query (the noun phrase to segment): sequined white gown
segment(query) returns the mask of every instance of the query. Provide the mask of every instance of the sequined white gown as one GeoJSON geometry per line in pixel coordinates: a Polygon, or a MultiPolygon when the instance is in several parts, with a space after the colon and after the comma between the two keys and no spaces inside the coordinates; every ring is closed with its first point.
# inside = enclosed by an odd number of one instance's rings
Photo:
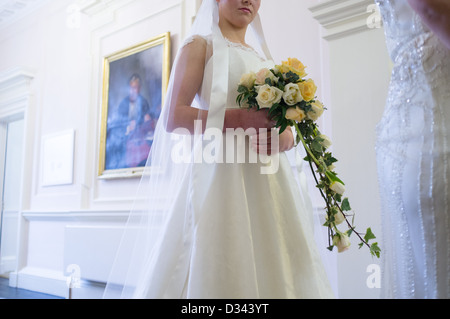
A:
{"type": "Polygon", "coordinates": [[[409,6],[406,0],[377,0],[383,17],[388,47],[394,66],[387,104],[383,117],[378,126],[377,156],[381,197],[383,213],[384,249],[383,286],[384,298],[450,298],[450,292],[450,149],[450,53],[429,30],[409,6]]]}

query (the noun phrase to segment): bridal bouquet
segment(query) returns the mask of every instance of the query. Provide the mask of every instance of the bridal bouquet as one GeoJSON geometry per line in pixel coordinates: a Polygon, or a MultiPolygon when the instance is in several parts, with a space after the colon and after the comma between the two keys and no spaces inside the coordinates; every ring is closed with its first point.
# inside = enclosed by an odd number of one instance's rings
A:
{"type": "Polygon", "coordinates": [[[354,233],[360,238],[359,248],[367,246],[373,256],[380,257],[380,249],[377,243],[369,243],[375,236],[369,227],[364,235],[356,231],[354,224],[354,215],[350,215],[351,208],[349,199],[343,196],[345,191],[345,185],[334,170],[334,163],[338,161],[329,150],[331,143],[330,139],[321,133],[316,122],[325,110],[324,106],[315,96],[317,88],[313,80],[306,78],[305,67],[300,61],[291,57],[287,61],[270,69],[265,68],[256,73],[249,73],[243,75],[239,84],[237,102],[240,107],[262,109],[269,109],[269,116],[276,121],[275,127],[279,128],[280,135],[287,127],[294,127],[297,133],[296,144],[302,144],[306,151],[307,155],[304,160],[308,162],[321,195],[325,202],[326,220],[324,224],[328,229],[328,239],[330,252],[336,246],[339,253],[348,249],[350,245],[349,236],[354,233]],[[347,226],[346,232],[338,229],[343,225],[347,226]]]}

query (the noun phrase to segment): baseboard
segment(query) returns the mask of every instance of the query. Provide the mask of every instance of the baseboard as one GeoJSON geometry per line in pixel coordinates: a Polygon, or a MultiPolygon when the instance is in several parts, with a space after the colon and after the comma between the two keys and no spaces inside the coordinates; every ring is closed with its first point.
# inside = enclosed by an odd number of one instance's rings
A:
{"type": "Polygon", "coordinates": [[[70,289],[69,277],[63,275],[59,272],[50,270],[27,267],[18,272],[9,273],[9,286],[18,288],[51,295],[67,299],[101,299],[106,284],[83,280],[79,281],[74,287],[70,289]]]}
{"type": "Polygon", "coordinates": [[[69,288],[67,282],[67,277],[61,273],[56,271],[45,269],[26,267],[19,271],[10,273],[10,286],[18,288],[56,296],[64,298],[68,298],[69,294],[69,288]]]}

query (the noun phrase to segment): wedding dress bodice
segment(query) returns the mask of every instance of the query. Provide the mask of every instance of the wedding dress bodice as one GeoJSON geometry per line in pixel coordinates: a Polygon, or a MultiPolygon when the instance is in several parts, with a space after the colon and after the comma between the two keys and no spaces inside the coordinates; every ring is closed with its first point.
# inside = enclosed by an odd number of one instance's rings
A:
{"type": "MultiPolygon", "coordinates": [[[[423,135],[422,128],[414,125],[408,120],[414,116],[425,117],[431,120],[439,110],[435,107],[441,105],[440,101],[448,94],[448,84],[450,80],[449,66],[450,52],[430,30],[408,4],[407,0],[376,0],[379,5],[383,20],[388,51],[394,64],[387,107],[381,124],[379,128],[383,130],[385,142],[400,142],[399,137],[404,137],[402,143],[415,138],[419,135],[423,135]]],[[[437,127],[436,130],[446,130],[442,127],[437,127]]]]}
{"type": "Polygon", "coordinates": [[[411,8],[406,0],[376,0],[380,8],[383,19],[383,24],[386,34],[387,45],[392,59],[395,60],[398,54],[401,54],[403,48],[411,41],[425,33],[429,32],[428,28],[423,23],[420,18],[411,8]]]}
{"type": "MultiPolygon", "coordinates": [[[[238,87],[241,77],[246,73],[259,71],[262,68],[271,68],[275,65],[273,61],[263,59],[256,50],[239,43],[236,43],[224,38],[229,50],[228,88],[226,108],[240,108],[236,103],[236,99],[239,93],[238,91],[238,87]]],[[[210,99],[213,70],[213,66],[212,59],[208,59],[205,69],[204,79],[200,93],[196,98],[196,107],[203,109],[208,109],[210,105],[210,99]]],[[[205,37],[204,39],[211,45],[212,37],[205,37]]],[[[193,41],[193,39],[188,39],[186,43],[193,41]]]]}

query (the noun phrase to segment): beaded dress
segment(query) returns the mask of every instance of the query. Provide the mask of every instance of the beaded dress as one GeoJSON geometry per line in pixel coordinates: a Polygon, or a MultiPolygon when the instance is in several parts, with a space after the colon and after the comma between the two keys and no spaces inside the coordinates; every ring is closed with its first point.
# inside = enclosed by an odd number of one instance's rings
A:
{"type": "Polygon", "coordinates": [[[410,7],[406,0],[377,0],[383,18],[388,50],[394,65],[387,103],[383,116],[377,127],[377,158],[382,208],[383,238],[383,298],[450,298],[450,166],[450,52],[422,22],[420,18],[410,7]]]}

